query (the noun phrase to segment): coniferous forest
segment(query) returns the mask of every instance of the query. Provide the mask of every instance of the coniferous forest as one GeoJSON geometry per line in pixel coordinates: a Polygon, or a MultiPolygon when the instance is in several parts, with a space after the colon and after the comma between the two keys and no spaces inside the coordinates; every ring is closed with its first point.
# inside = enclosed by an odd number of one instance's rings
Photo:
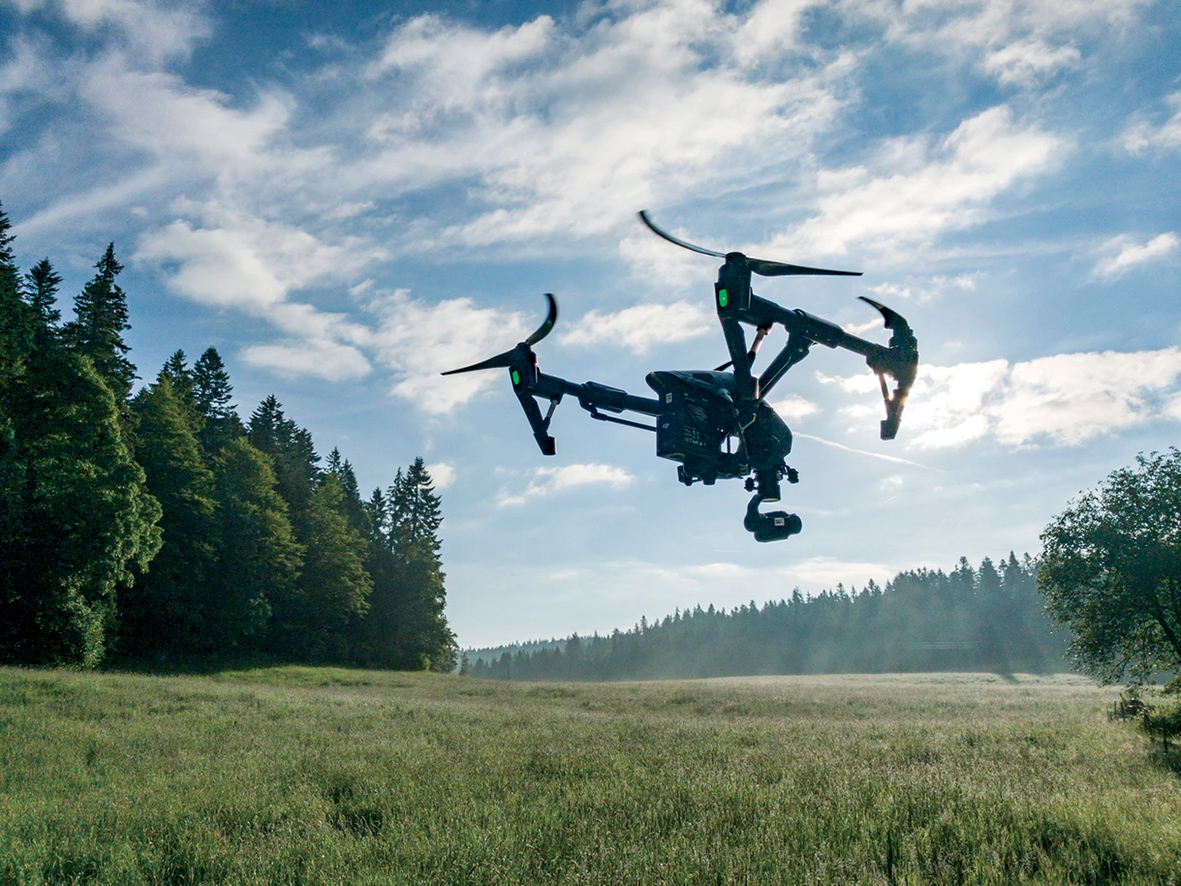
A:
{"type": "Polygon", "coordinates": [[[740,675],[957,671],[1028,672],[1043,673],[1066,669],[1067,634],[1049,620],[1035,581],[1036,564],[1027,556],[1020,560],[1012,553],[997,566],[987,557],[976,569],[964,557],[950,573],[922,569],[900,573],[882,587],[872,581],[861,591],[838,588],[805,598],[797,589],[789,599],[766,603],[761,609],[754,601],[729,611],[699,607],[650,623],[645,618],[631,630],[587,638],[574,635],[563,642],[536,644],[519,651],[480,650],[467,668],[473,676],[509,680],[597,680],[698,678],[740,675]]]}
{"type": "Polygon", "coordinates": [[[96,263],[96,273],[74,300],[74,318],[64,322],[56,305],[61,278],[46,258],[22,274],[15,264],[9,221],[0,208],[0,608],[0,663],[30,665],[146,664],[256,657],[278,660],[453,670],[456,643],[444,615],[445,591],[440,556],[440,502],[421,457],[364,501],[352,465],[336,449],[322,461],[308,431],[289,418],[271,395],[243,421],[232,404],[232,384],[218,352],[210,347],[191,366],[182,350],[175,352],[151,382],[135,389],[137,373],[122,334],[131,327],[113,243],[96,263]]]}

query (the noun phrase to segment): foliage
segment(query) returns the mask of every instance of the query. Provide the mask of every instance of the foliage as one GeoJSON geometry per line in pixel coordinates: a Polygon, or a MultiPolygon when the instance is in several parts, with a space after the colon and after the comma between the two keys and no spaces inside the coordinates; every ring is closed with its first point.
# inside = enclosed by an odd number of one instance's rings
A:
{"type": "Polygon", "coordinates": [[[1034,564],[1027,556],[1022,562],[1011,553],[998,570],[987,557],[977,571],[963,558],[953,572],[921,570],[900,573],[883,588],[871,581],[864,589],[848,591],[842,586],[806,599],[797,589],[788,599],[759,606],[753,601],[729,612],[697,607],[649,624],[644,618],[633,630],[539,646],[517,650],[485,650],[473,655],[473,676],[520,680],[658,679],[759,674],[989,670],[1002,673],[1053,671],[1061,665],[1065,645],[1044,616],[1034,580],[1034,564]]]}
{"type": "Polygon", "coordinates": [[[1004,679],[977,675],[771,678],[654,684],[505,684],[432,675],[285,667],[192,678],[0,671],[0,882],[321,884],[374,883],[1129,884],[1174,884],[1181,865],[1180,789],[1175,776],[1128,749],[1129,732],[1094,715],[1111,693],[1073,677],[1004,679]]]}
{"type": "Polygon", "coordinates": [[[137,457],[145,472],[149,491],[160,501],[164,513],[160,522],[162,544],[146,575],[119,595],[120,644],[140,658],[211,651],[218,647],[218,621],[212,617],[208,585],[216,568],[219,539],[212,473],[205,464],[194,428],[195,414],[173,388],[172,377],[184,384],[183,366],[173,365],[171,374],[166,367],[155,384],[138,392],[132,407],[137,417],[137,457]]]}
{"type": "Polygon", "coordinates": [[[123,339],[123,333],[130,328],[126,296],[115,280],[124,267],[117,261],[112,242],[95,266],[98,272],[75,299],[75,319],[66,326],[64,333],[72,348],[79,354],[89,358],[120,404],[128,400],[135,378],[135,367],[126,356],[130,349],[123,339]]]}
{"type": "Polygon", "coordinates": [[[1074,632],[1070,649],[1077,666],[1107,682],[1146,677],[1155,671],[1181,671],[1181,450],[1172,447],[1168,452],[1138,456],[1137,467],[1117,470],[1096,490],[1086,491],[1048,525],[1042,537],[1044,547],[1038,580],[1050,614],[1074,632]]]}
{"type": "MultiPolygon", "coordinates": [[[[118,663],[165,665],[193,657],[266,653],[285,660],[397,662],[402,667],[452,666],[446,653],[455,646],[444,616],[438,503],[398,525],[411,528],[416,554],[387,564],[373,561],[371,527],[352,466],[335,450],[327,472],[320,470],[311,434],[286,416],[272,395],[251,416],[249,434],[234,409],[229,375],[216,349],[208,348],[190,370],[183,350],[174,351],[153,382],[128,401],[136,375],[123,334],[129,327],[126,295],[115,281],[122,269],[110,244],[75,304],[75,317],[59,329],[56,298],[61,279],[46,258],[22,278],[16,266],[9,221],[0,210],[0,607],[0,663],[97,665],[117,638],[118,663]],[[385,589],[386,616],[379,625],[367,616],[377,564],[385,589]],[[362,655],[363,648],[382,650],[382,656],[362,655]]],[[[429,481],[419,459],[418,470],[429,493],[429,481]]]]}
{"type": "Polygon", "coordinates": [[[135,573],[144,571],[160,545],[160,505],[146,490],[144,471],[132,458],[122,434],[116,400],[87,358],[58,349],[38,349],[29,356],[28,371],[20,383],[7,387],[5,399],[10,404],[14,439],[9,460],[20,467],[20,481],[4,495],[8,512],[0,547],[5,553],[2,581],[5,613],[0,659],[8,662],[97,664],[105,653],[117,588],[134,580],[135,573]]]}

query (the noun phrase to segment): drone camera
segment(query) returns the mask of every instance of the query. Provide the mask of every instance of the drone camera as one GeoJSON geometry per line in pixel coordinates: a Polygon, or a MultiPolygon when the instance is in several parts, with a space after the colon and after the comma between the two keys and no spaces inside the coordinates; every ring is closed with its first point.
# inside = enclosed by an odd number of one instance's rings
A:
{"type": "Polygon", "coordinates": [[[756,526],[753,530],[754,537],[757,542],[769,542],[787,539],[791,536],[800,533],[802,529],[802,521],[797,514],[789,514],[783,511],[776,511],[761,515],[756,526]]]}

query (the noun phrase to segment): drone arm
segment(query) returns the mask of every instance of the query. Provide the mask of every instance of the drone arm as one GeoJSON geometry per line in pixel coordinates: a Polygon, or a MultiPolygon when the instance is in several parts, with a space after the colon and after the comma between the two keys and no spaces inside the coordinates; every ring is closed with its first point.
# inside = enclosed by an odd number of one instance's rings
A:
{"type": "Polygon", "coordinates": [[[868,365],[879,377],[882,383],[887,416],[881,424],[881,439],[892,439],[896,436],[907,396],[916,376],[918,356],[917,341],[906,320],[895,312],[870,300],[864,299],[882,313],[887,327],[894,331],[888,347],[861,338],[845,331],[835,324],[798,309],[790,310],[752,294],[751,302],[742,319],[757,326],[773,322],[782,324],[789,332],[788,344],[760,379],[761,396],[765,394],[784,372],[804,357],[811,343],[821,344],[831,348],[841,348],[864,356],[868,365]],[[892,396],[887,391],[885,375],[889,375],[897,381],[892,396]],[[793,349],[792,338],[797,338],[799,342],[793,349]]]}

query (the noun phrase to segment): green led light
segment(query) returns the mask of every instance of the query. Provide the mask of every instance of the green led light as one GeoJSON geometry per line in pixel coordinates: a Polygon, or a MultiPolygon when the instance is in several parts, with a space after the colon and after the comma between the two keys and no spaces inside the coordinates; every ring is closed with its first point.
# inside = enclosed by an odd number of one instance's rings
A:
{"type": "Polygon", "coordinates": [[[718,303],[720,307],[725,308],[728,304],[729,299],[727,290],[723,288],[718,290],[718,303]]]}
{"type": "Polygon", "coordinates": [[[519,386],[521,381],[519,373],[515,368],[511,372],[511,379],[514,386],[519,386]]]}

